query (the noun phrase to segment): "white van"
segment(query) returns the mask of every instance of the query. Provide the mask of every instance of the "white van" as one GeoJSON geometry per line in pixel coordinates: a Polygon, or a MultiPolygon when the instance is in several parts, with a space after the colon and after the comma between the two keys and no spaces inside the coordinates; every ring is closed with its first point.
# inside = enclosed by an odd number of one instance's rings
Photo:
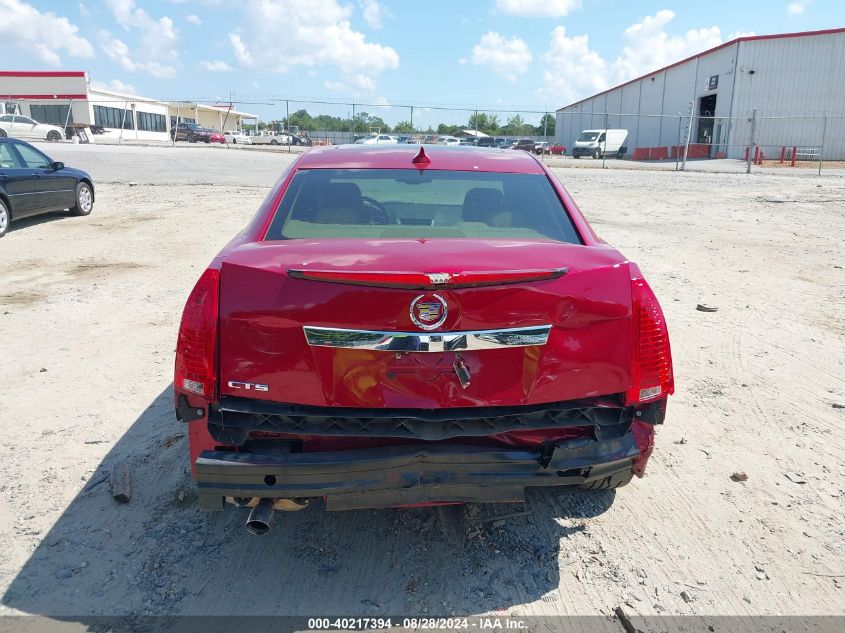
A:
{"type": "Polygon", "coordinates": [[[626,151],[625,142],[627,138],[628,131],[623,129],[596,129],[582,131],[577,138],[572,149],[572,157],[577,158],[584,156],[591,156],[595,159],[611,155],[621,158],[626,151]]]}

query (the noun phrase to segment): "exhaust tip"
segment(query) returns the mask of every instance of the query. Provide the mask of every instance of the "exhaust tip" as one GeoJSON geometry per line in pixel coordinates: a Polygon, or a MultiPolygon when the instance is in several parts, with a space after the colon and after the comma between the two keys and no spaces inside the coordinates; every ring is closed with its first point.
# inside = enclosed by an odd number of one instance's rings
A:
{"type": "Polygon", "coordinates": [[[248,532],[254,535],[262,536],[269,533],[272,527],[274,516],[273,500],[264,498],[250,511],[245,527],[248,532]]]}

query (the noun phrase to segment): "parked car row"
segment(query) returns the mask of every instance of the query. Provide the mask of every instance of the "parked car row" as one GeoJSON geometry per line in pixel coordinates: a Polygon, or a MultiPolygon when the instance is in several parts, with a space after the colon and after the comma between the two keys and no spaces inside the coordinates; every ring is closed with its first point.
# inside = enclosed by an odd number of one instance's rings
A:
{"type": "Polygon", "coordinates": [[[355,144],[370,145],[413,144],[428,144],[452,146],[471,146],[506,149],[517,149],[538,154],[547,153],[559,155],[564,154],[566,150],[564,146],[557,144],[551,145],[547,142],[536,141],[529,139],[519,139],[487,136],[479,138],[471,137],[458,138],[452,135],[424,135],[400,136],[377,133],[355,139],[355,144]]]}

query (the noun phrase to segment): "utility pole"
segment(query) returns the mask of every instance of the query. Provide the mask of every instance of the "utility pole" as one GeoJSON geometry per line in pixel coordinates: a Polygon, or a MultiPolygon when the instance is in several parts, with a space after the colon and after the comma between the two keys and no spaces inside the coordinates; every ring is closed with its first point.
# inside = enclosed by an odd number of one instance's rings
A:
{"type": "Polygon", "coordinates": [[[754,108],[752,112],[751,122],[750,137],[749,149],[747,159],[747,166],[746,173],[750,175],[751,171],[752,157],[754,153],[755,139],[756,122],[757,108],[754,108]]]}
{"type": "MultiPolygon", "coordinates": [[[[546,144],[548,146],[548,132],[547,128],[548,118],[548,111],[543,115],[544,141],[546,144]]],[[[543,147],[542,146],[541,155],[541,160],[545,163],[545,157],[546,151],[548,148],[550,153],[550,149],[547,147],[543,147]]]]}
{"type": "Polygon", "coordinates": [[[415,129],[413,123],[414,106],[412,104],[410,107],[410,122],[412,133],[412,135],[415,131],[415,129]]]}
{"type": "Polygon", "coordinates": [[[822,139],[819,157],[819,162],[818,175],[821,175],[823,156],[825,142],[827,122],[827,115],[825,112],[824,116],[823,127],[822,139]]]}
{"type": "Polygon", "coordinates": [[[682,116],[680,111],[678,111],[678,130],[677,139],[678,143],[675,147],[676,160],[676,164],[675,171],[679,171],[680,152],[678,151],[681,141],[681,134],[682,116]]]}
{"type": "Polygon", "coordinates": [[[604,142],[602,148],[602,168],[605,169],[606,167],[606,149],[607,141],[608,121],[608,117],[607,108],[605,108],[604,125],[603,135],[604,137],[604,142]]]}
{"type": "Polygon", "coordinates": [[[691,131],[693,120],[693,115],[694,101],[690,101],[690,105],[687,129],[686,140],[684,148],[684,154],[682,166],[680,171],[685,171],[686,164],[688,156],[688,152],[690,141],[691,135],[691,131]]]}
{"type": "Polygon", "coordinates": [[[288,153],[291,153],[291,149],[292,139],[290,132],[290,123],[289,106],[289,102],[290,101],[286,100],[286,112],[285,131],[287,136],[288,146],[288,153]]]}

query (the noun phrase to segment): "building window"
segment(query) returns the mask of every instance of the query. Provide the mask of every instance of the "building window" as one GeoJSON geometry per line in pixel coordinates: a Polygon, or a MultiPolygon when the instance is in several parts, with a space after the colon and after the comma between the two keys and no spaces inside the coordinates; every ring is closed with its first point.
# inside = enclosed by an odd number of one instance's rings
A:
{"type": "MultiPolygon", "coordinates": [[[[196,119],[182,116],[178,116],[178,122],[185,123],[196,123],[196,119]]],[[[170,116],[170,122],[171,128],[176,126],[177,122],[177,116],[170,116]]]]}
{"type": "Polygon", "coordinates": [[[119,129],[123,126],[123,129],[134,129],[133,115],[132,110],[94,105],[94,124],[107,128],[119,129]]]}
{"type": "Polygon", "coordinates": [[[66,123],[73,123],[72,113],[69,105],[30,105],[30,117],[41,123],[56,125],[64,127],[66,123]]]}
{"type": "Polygon", "coordinates": [[[138,130],[142,131],[159,132],[166,132],[166,119],[164,115],[138,111],[136,114],[138,122],[138,130]]]}

